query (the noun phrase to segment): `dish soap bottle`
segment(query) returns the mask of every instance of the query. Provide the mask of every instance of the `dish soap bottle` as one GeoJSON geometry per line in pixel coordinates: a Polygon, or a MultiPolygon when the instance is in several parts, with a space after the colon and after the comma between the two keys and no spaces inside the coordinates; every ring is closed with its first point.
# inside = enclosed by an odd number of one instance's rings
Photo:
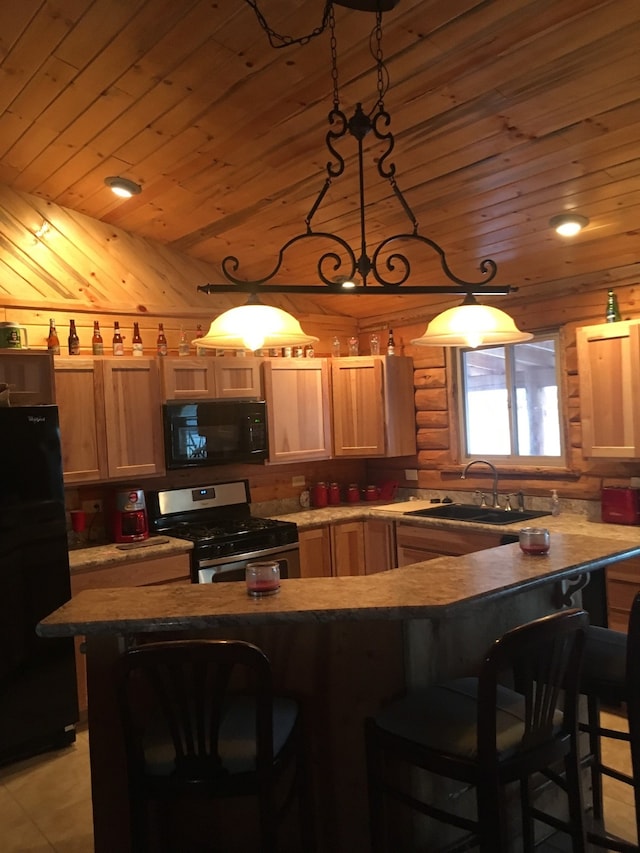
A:
{"type": "Polygon", "coordinates": [[[551,516],[558,516],[560,513],[560,504],[556,488],[551,491],[551,516]]]}

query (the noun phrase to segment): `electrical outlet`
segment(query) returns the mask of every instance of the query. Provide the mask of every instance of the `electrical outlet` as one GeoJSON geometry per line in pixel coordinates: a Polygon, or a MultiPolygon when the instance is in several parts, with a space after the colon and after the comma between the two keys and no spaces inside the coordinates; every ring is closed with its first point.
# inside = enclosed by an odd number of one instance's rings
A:
{"type": "Polygon", "coordinates": [[[303,475],[298,475],[296,476],[292,476],[292,480],[291,483],[292,487],[304,487],[306,483],[305,476],[303,475]]]}
{"type": "Polygon", "coordinates": [[[418,481],[418,473],[417,469],[405,469],[405,479],[408,481],[418,481]]]}
{"type": "Polygon", "coordinates": [[[630,480],[630,487],[633,488],[640,488],[640,477],[631,477],[630,480]]]}
{"type": "Polygon", "coordinates": [[[102,500],[98,499],[93,500],[87,500],[82,502],[82,508],[85,513],[89,514],[98,513],[102,512],[102,500]]]}

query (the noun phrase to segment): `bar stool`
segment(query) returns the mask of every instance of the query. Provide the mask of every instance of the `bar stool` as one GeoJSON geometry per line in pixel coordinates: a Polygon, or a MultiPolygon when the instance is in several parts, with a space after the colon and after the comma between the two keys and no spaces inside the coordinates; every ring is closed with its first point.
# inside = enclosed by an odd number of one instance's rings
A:
{"type": "Polygon", "coordinates": [[[159,849],[174,850],[188,851],[186,839],[172,837],[172,826],[168,816],[177,803],[205,803],[215,798],[254,797],[258,800],[260,850],[276,853],[279,826],[295,795],[299,800],[300,838],[305,850],[314,850],[314,842],[298,704],[292,699],[273,695],[270,662],[261,650],[248,642],[219,640],[187,640],[150,643],[129,649],[119,661],[118,692],[126,753],[130,801],[132,849],[137,853],[159,849]],[[160,825],[153,837],[150,806],[158,806],[160,825]],[[288,784],[279,784],[286,771],[288,784]]]}
{"type": "MultiPolygon", "coordinates": [[[[634,674],[633,661],[640,662],[640,594],[637,594],[631,609],[628,634],[594,626],[587,627],[580,690],[587,698],[587,722],[579,724],[580,730],[588,733],[589,750],[582,763],[590,768],[592,791],[593,815],[596,820],[603,820],[603,775],[608,776],[633,787],[636,813],[636,830],[640,839],[640,690],[638,684],[638,673],[634,674]],[[602,738],[630,742],[633,775],[626,774],[605,764],[602,757],[602,738]],[[601,724],[600,711],[602,704],[616,706],[626,702],[629,727],[628,733],[609,728],[601,724]]],[[[640,849],[638,845],[594,830],[588,833],[589,842],[603,848],[624,853],[635,853],[640,849]]]]}
{"type": "Polygon", "coordinates": [[[467,850],[471,844],[479,845],[482,853],[499,853],[508,849],[508,833],[502,788],[514,780],[520,783],[524,851],[534,850],[533,819],[541,820],[570,834],[575,852],[586,850],[577,743],[577,706],[580,663],[588,617],[584,611],[572,610],[555,613],[509,631],[492,645],[477,678],[464,678],[408,694],[365,721],[365,736],[372,845],[374,853],[399,849],[388,834],[385,800],[390,798],[421,813],[466,832],[447,851],[467,850]],[[473,820],[441,805],[427,802],[403,779],[392,778],[388,766],[392,757],[410,768],[419,768],[475,787],[477,815],[473,820]],[[564,821],[543,813],[531,804],[530,775],[542,770],[568,794],[569,820],[564,821]],[[565,777],[548,768],[563,761],[565,777]],[[503,686],[509,676],[513,689],[503,686]]]}

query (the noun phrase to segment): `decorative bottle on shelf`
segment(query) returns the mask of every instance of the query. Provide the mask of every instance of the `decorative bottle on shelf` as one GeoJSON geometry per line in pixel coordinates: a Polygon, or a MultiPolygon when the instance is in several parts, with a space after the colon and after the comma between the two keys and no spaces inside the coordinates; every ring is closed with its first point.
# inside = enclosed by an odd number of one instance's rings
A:
{"type": "Polygon", "coordinates": [[[60,355],[60,345],[55,323],[55,320],[51,317],[49,325],[49,331],[47,339],[47,350],[55,355],[60,355]]]}
{"type": "Polygon", "coordinates": [[[93,327],[92,346],[92,351],[93,355],[100,356],[104,354],[104,347],[103,338],[100,331],[99,321],[94,321],[93,327]]]}
{"type": "Polygon", "coordinates": [[[167,340],[164,331],[163,323],[158,323],[157,350],[157,354],[160,356],[166,356],[168,351],[167,344],[167,340]]]}
{"type": "Polygon", "coordinates": [[[606,312],[606,320],[608,323],[620,321],[621,317],[616,296],[612,289],[608,291],[608,296],[606,312]]]}
{"type": "Polygon", "coordinates": [[[143,356],[143,344],[142,339],[140,335],[139,328],[139,323],[134,321],[133,327],[132,350],[133,356],[139,357],[143,356]]]}
{"type": "MultiPolygon", "coordinates": [[[[196,356],[206,356],[206,347],[201,347],[196,344],[196,356]]],[[[200,339],[200,338],[204,337],[204,333],[202,329],[202,325],[197,323],[196,336],[195,334],[196,339],[200,339]]]]}
{"type": "Polygon", "coordinates": [[[71,319],[68,340],[68,350],[70,355],[80,355],[80,345],[79,338],[77,333],[74,319],[71,319]]]}
{"type": "Polygon", "coordinates": [[[178,350],[178,356],[189,356],[189,343],[187,339],[186,334],[183,328],[181,326],[179,343],[178,350]]]}
{"type": "Polygon", "coordinates": [[[395,355],[395,343],[393,331],[390,327],[389,332],[387,346],[387,355],[395,355]]]}
{"type": "Polygon", "coordinates": [[[341,347],[339,338],[336,335],[332,340],[331,353],[333,357],[340,357],[341,353],[341,347]]]}
{"type": "Polygon", "coordinates": [[[112,345],[112,351],[114,356],[124,356],[124,345],[122,336],[120,330],[119,325],[119,321],[114,321],[114,331],[112,345]]]}

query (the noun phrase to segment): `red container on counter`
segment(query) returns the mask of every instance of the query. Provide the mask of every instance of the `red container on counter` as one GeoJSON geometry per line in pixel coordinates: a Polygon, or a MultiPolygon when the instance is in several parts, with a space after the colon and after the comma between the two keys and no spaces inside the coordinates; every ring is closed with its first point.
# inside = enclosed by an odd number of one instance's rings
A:
{"type": "Polygon", "coordinates": [[[339,484],[334,482],[329,484],[328,491],[328,501],[329,505],[338,505],[340,502],[340,489],[339,484]]]}
{"type": "Polygon", "coordinates": [[[326,507],[328,503],[328,491],[326,483],[320,482],[311,487],[311,502],[313,507],[320,508],[326,507]]]}
{"type": "Polygon", "coordinates": [[[347,489],[346,494],[346,498],[348,502],[359,502],[360,498],[360,490],[357,484],[350,484],[347,489]]]}

